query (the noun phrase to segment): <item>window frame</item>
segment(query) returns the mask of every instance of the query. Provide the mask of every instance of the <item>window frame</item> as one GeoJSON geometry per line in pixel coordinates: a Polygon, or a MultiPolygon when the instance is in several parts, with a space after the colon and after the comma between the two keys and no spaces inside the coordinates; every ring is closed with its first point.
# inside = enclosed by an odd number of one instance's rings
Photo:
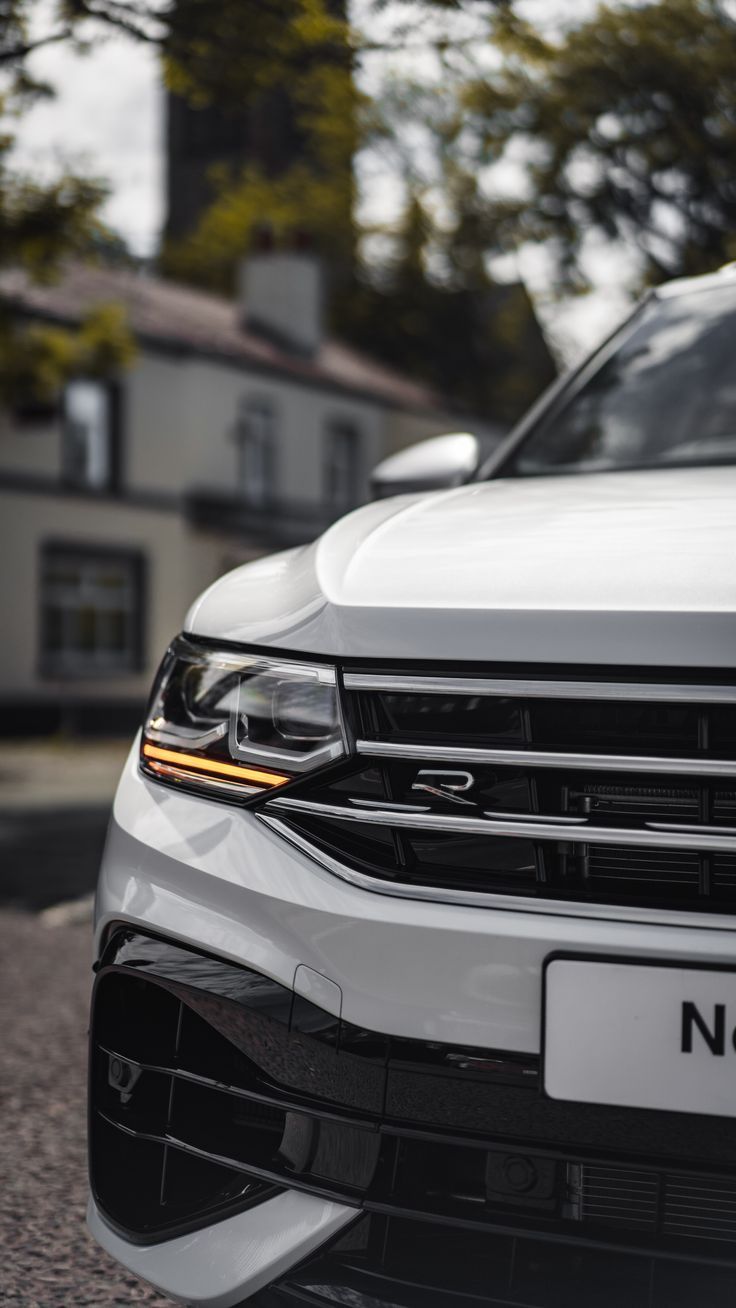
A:
{"type": "Polygon", "coordinates": [[[122,442],[123,394],[121,382],[113,379],[81,375],[69,379],[62,391],[60,409],[61,436],[60,475],[62,483],[66,488],[88,495],[102,495],[119,493],[122,487],[122,442]],[[70,430],[70,419],[68,407],[68,392],[76,382],[98,387],[105,394],[107,406],[107,469],[105,480],[98,486],[89,480],[75,477],[69,466],[66,454],[66,446],[70,430]]]}
{"type": "Polygon", "coordinates": [[[37,558],[38,575],[37,594],[37,674],[44,680],[75,682],[120,679],[138,675],[145,670],[148,591],[148,560],[143,551],[137,548],[68,538],[53,537],[40,541],[37,558]],[[130,634],[124,661],[108,663],[81,660],[75,667],[73,658],[60,656],[49,648],[49,610],[46,568],[52,557],[62,555],[74,561],[110,565],[122,565],[129,570],[133,591],[133,603],[130,610],[130,634]]]}
{"type": "Polygon", "coordinates": [[[275,503],[278,465],[277,453],[278,405],[270,395],[244,395],[239,401],[234,435],[236,447],[236,474],[238,491],[249,508],[266,511],[275,503]],[[265,420],[266,436],[260,447],[263,455],[263,480],[264,492],[262,496],[254,495],[246,477],[247,447],[253,436],[249,431],[249,422],[254,415],[265,420]]]}
{"type": "MultiPolygon", "coordinates": [[[[554,420],[578,395],[595,375],[626,342],[644,320],[648,310],[658,308],[671,299],[681,299],[719,291],[730,285],[717,273],[707,279],[708,285],[699,284],[705,279],[693,278],[691,284],[681,287],[652,289],[645,293],[627,317],[590,353],[584,356],[580,363],[562,374],[542,394],[508,435],[479,468],[472,480],[476,482],[500,479],[531,481],[539,478],[561,476],[613,475],[632,470],[628,467],[610,468],[595,474],[589,471],[571,472],[569,468],[519,474],[514,469],[517,456],[543,425],[554,420]]],[[[681,467],[724,466],[717,464],[686,464],[681,467]]],[[[678,468],[676,464],[667,464],[658,470],[678,468]]],[[[636,464],[636,470],[644,470],[636,464]]]]}
{"type": "Polygon", "coordinates": [[[322,465],[322,502],[326,508],[338,514],[344,514],[359,506],[363,455],[363,430],[359,421],[352,416],[337,413],[328,416],[324,430],[322,465]],[[331,481],[336,462],[332,454],[335,449],[336,438],[346,434],[350,435],[352,448],[351,455],[350,482],[347,498],[343,501],[330,492],[331,481]]]}
{"type": "Polygon", "coordinates": [[[577,365],[561,374],[543,392],[504,440],[481,465],[471,481],[476,482],[507,478],[512,480],[513,474],[509,471],[519,450],[544,422],[554,418],[577,394],[596,371],[606,363],[637,327],[648,307],[659,299],[655,290],[646,293],[632,311],[601,343],[593,352],[585,355],[577,365]]]}

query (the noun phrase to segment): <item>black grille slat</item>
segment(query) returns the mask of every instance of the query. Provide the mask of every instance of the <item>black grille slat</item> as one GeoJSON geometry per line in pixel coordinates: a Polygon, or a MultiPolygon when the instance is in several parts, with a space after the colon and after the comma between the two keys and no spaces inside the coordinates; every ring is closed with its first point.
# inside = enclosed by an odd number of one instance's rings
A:
{"type": "Polygon", "coordinates": [[[658,1211],[659,1183],[657,1174],[583,1165],[581,1185],[581,1220],[586,1223],[652,1230],[656,1230],[658,1211]]]}
{"type": "Polygon", "coordinates": [[[736,1182],[725,1178],[696,1178],[692,1180],[684,1178],[668,1178],[666,1185],[665,1209],[662,1228],[665,1235],[736,1242],[736,1182]]]}
{"type": "Polygon", "coordinates": [[[628,880],[639,886],[647,884],[660,886],[668,884],[682,888],[689,887],[698,892],[700,884],[701,857],[694,851],[642,851],[632,847],[605,846],[590,850],[588,866],[588,874],[592,881],[609,879],[621,882],[628,880]]]}
{"type": "Polygon", "coordinates": [[[688,789],[663,786],[659,787],[650,786],[616,785],[594,782],[584,784],[579,792],[571,788],[571,801],[577,800],[582,808],[588,803],[595,815],[605,815],[607,820],[614,817],[633,818],[637,821],[659,818],[697,821],[700,814],[700,791],[695,788],[688,789]]]}
{"type": "Polygon", "coordinates": [[[736,1181],[726,1177],[688,1176],[620,1169],[583,1164],[576,1182],[580,1200],[580,1221],[588,1224],[654,1231],[659,1229],[664,1237],[736,1242],[736,1181]]]}
{"type": "Polygon", "coordinates": [[[358,758],[349,761],[332,780],[304,778],[285,797],[274,796],[265,809],[318,854],[370,878],[402,883],[419,891],[505,895],[722,913],[736,910],[736,685],[702,684],[690,674],[679,687],[668,681],[651,685],[624,675],[600,684],[594,675],[584,682],[532,681],[423,673],[354,673],[344,670],[346,714],[355,734],[358,758]],[[359,824],[360,804],[373,808],[372,823],[359,824]]]}
{"type": "Polygon", "coordinates": [[[604,701],[546,700],[531,701],[532,743],[548,748],[563,750],[571,749],[595,752],[632,753],[632,740],[639,742],[634,752],[655,755],[681,754],[690,755],[698,752],[698,709],[688,706],[604,701]]]}
{"type": "Polygon", "coordinates": [[[711,857],[712,879],[712,886],[715,893],[722,891],[736,890],[736,855],[716,854],[711,857]]]}

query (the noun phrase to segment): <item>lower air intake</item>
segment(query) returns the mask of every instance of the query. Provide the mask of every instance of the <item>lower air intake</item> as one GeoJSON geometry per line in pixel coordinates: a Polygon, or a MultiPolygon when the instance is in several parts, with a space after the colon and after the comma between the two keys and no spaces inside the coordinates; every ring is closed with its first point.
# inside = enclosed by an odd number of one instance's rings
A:
{"type": "Polygon", "coordinates": [[[570,1167],[571,1192],[580,1220],[593,1225],[648,1232],[683,1240],[693,1239],[736,1243],[736,1178],[674,1174],[584,1164],[570,1167]]]}
{"type": "Polygon", "coordinates": [[[108,1219],[126,1233],[127,1238],[163,1239],[243,1209],[275,1192],[274,1187],[221,1160],[217,1131],[249,1141],[249,1155],[257,1159],[274,1132],[281,1136],[283,1114],[255,1103],[245,1103],[209,1088],[215,1079],[238,1061],[238,1053],[174,995],[140,977],[107,976],[97,992],[94,1011],[91,1086],[93,1111],[90,1123],[91,1180],[95,1197],[108,1219]]]}

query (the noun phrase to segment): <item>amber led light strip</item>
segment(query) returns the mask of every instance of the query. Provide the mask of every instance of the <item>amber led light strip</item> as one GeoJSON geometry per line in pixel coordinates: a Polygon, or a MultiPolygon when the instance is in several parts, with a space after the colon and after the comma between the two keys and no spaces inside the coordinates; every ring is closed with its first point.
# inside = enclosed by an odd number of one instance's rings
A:
{"type": "Polygon", "coordinates": [[[144,742],[142,753],[146,758],[166,763],[170,763],[227,778],[234,778],[270,787],[279,786],[291,780],[290,776],[267,771],[208,759],[178,751],[165,749],[144,742]]]}

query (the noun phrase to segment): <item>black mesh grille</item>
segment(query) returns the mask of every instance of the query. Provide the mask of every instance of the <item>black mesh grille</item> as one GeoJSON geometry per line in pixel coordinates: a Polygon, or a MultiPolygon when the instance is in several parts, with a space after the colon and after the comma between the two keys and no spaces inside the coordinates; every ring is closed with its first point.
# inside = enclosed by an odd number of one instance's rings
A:
{"type": "Polygon", "coordinates": [[[686,1241],[692,1239],[736,1243],[736,1179],[729,1177],[674,1175],[645,1171],[585,1164],[576,1171],[574,1182],[579,1191],[579,1211],[581,1221],[622,1229],[637,1229],[686,1241]]]}
{"type": "Polygon", "coordinates": [[[660,1176],[655,1173],[589,1165],[578,1168],[574,1181],[579,1187],[579,1211],[581,1220],[599,1225],[654,1232],[657,1228],[660,1193],[660,1176]]]}

